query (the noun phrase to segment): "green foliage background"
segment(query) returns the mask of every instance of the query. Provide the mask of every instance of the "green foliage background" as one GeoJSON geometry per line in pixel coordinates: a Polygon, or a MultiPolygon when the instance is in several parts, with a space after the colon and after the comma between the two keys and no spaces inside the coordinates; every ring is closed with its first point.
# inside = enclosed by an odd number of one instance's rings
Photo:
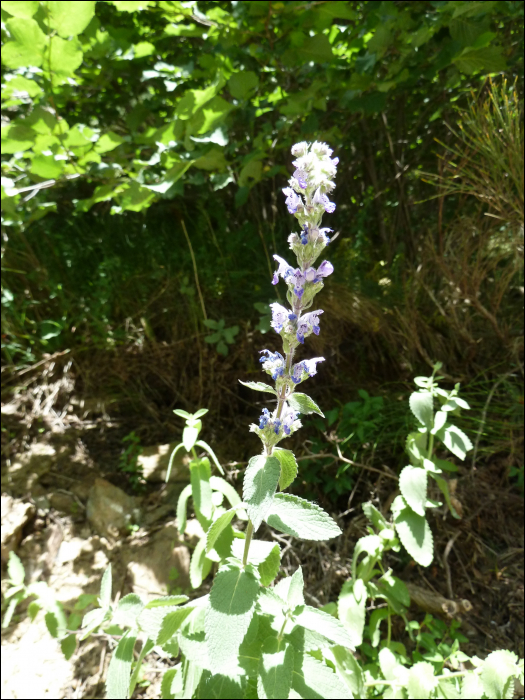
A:
{"type": "Polygon", "coordinates": [[[197,342],[202,366],[207,319],[224,319],[226,327],[263,328],[259,309],[275,296],[270,283],[273,252],[286,256],[291,223],[281,192],[291,171],[290,145],[300,140],[326,140],[340,158],[333,222],[339,236],[328,251],[336,268],[326,306],[323,341],[365,373],[399,371],[442,358],[448,370],[469,376],[519,356],[522,266],[516,259],[516,222],[484,218],[492,203],[459,193],[444,198],[421,174],[444,172],[436,153],[455,140],[448,126],[461,124],[457,111],[486,94],[488,74],[501,74],[523,94],[523,2],[455,2],[123,2],[108,2],[2,2],[2,53],[3,361],[21,366],[38,360],[44,352],[170,345],[181,355],[197,342]],[[467,282],[482,250],[465,248],[469,230],[477,241],[487,220],[491,227],[483,241],[500,256],[479,281],[479,306],[473,307],[467,282]],[[466,278],[455,282],[438,272],[429,247],[466,278]],[[494,310],[489,277],[493,272],[509,292],[494,310]],[[442,247],[448,231],[454,253],[458,235],[466,255],[461,264],[442,247]],[[462,314],[450,313],[458,294],[462,314]]]}

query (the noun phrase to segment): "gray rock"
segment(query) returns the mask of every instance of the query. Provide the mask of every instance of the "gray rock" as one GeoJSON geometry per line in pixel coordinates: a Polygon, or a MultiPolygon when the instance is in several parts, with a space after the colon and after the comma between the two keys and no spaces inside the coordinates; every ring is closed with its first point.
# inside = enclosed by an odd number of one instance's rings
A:
{"type": "Polygon", "coordinates": [[[137,506],[136,499],[126,494],[120,489],[104,479],[97,478],[90,490],[87,504],[86,515],[91,526],[98,534],[109,539],[117,539],[119,536],[129,534],[130,525],[139,519],[139,512],[137,506]]]}

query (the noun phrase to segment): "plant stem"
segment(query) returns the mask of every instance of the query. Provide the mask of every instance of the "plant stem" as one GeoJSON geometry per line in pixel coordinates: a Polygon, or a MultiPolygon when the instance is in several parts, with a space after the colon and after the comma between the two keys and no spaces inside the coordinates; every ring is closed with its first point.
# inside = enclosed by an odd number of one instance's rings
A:
{"type": "Polygon", "coordinates": [[[251,520],[249,520],[246,532],[246,536],[245,543],[243,558],[243,566],[246,566],[248,559],[248,555],[251,542],[253,534],[253,525],[251,520]]]}

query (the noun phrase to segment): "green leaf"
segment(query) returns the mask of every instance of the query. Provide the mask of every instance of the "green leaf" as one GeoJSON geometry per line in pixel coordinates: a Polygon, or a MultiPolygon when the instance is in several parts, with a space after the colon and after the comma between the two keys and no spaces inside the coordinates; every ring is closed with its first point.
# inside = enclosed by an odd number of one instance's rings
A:
{"type": "Polygon", "coordinates": [[[351,649],[359,646],[362,642],[364,629],[367,597],[365,583],[360,579],[346,581],[343,585],[338,600],[338,613],[339,619],[349,634],[351,641],[351,649]]]}
{"type": "Polygon", "coordinates": [[[25,576],[25,570],[23,565],[20,559],[14,551],[10,551],[8,559],[8,573],[9,579],[13,586],[22,586],[24,582],[25,576]]]}
{"type": "Polygon", "coordinates": [[[352,638],[341,622],[330,615],[322,611],[307,605],[297,607],[294,613],[294,620],[296,624],[320,634],[327,638],[331,643],[340,645],[345,647],[354,648],[352,638]]]}
{"type": "Polygon", "coordinates": [[[257,391],[264,392],[272,393],[273,395],[277,395],[277,393],[273,387],[262,382],[244,382],[239,380],[240,383],[247,387],[257,391]]]}
{"type": "MultiPolygon", "coordinates": [[[[251,542],[249,550],[248,562],[254,566],[258,566],[268,558],[271,554],[277,543],[254,539],[251,542]]],[[[243,558],[245,543],[245,539],[238,539],[236,538],[233,543],[232,548],[232,555],[239,559],[243,558]]]]}
{"type": "Polygon", "coordinates": [[[379,510],[370,502],[365,502],[362,506],[365,515],[375,529],[381,531],[386,528],[390,527],[387,521],[379,510]]]}
{"type": "Polygon", "coordinates": [[[183,608],[178,608],[178,600],[187,598],[184,596],[169,596],[152,601],[143,609],[137,619],[137,627],[146,634],[148,638],[155,642],[163,628],[164,621],[170,614],[175,612],[180,609],[189,610],[193,609],[191,605],[183,608]]]}
{"type": "MultiPolygon", "coordinates": [[[[483,697],[484,692],[482,683],[480,677],[476,673],[472,672],[465,675],[461,689],[461,700],[470,700],[473,698],[479,698],[483,697]]],[[[487,697],[491,697],[489,694],[487,697]]]]}
{"type": "Polygon", "coordinates": [[[399,483],[399,488],[406,502],[414,512],[421,516],[425,516],[425,505],[427,501],[427,473],[425,469],[419,467],[407,466],[400,472],[399,483]]]}
{"type": "Polygon", "coordinates": [[[192,488],[191,483],[184,488],[179,497],[177,505],[176,517],[177,521],[177,527],[181,535],[185,532],[186,523],[187,519],[187,502],[192,492],[192,488]]]}
{"type": "Polygon", "coordinates": [[[374,609],[370,616],[368,626],[368,632],[371,644],[374,648],[378,646],[381,639],[380,623],[389,616],[390,612],[388,608],[374,609]]]}
{"type": "Polygon", "coordinates": [[[35,1],[17,0],[2,0],[1,9],[18,18],[29,19],[36,13],[39,7],[39,2],[35,1]]]}
{"type": "Polygon", "coordinates": [[[352,698],[352,695],[335,674],[328,666],[309,655],[296,650],[294,658],[294,671],[292,679],[292,687],[299,697],[304,699],[323,698],[326,700],[344,700],[352,698]]]}
{"type": "Polygon", "coordinates": [[[341,534],[341,530],[335,522],[325,511],[315,504],[290,494],[276,493],[265,521],[271,526],[280,531],[305,540],[326,540],[341,534]]]}
{"type": "Polygon", "coordinates": [[[197,544],[193,552],[191,557],[189,573],[190,577],[190,581],[193,588],[198,588],[209,573],[212,565],[212,561],[206,557],[206,553],[205,549],[206,545],[206,539],[203,537],[197,544]]]}
{"type": "Polygon", "coordinates": [[[196,112],[214,97],[224,85],[224,80],[221,78],[209,87],[202,90],[187,90],[184,95],[179,101],[175,110],[175,114],[182,120],[187,120],[196,112]]]}
{"type": "Polygon", "coordinates": [[[258,670],[257,689],[259,698],[288,698],[292,683],[292,677],[294,669],[294,650],[291,644],[283,639],[278,640],[276,636],[270,636],[265,641],[262,647],[258,670]]]}
{"type": "Polygon", "coordinates": [[[411,463],[416,466],[420,465],[427,456],[428,452],[427,441],[428,443],[428,437],[426,432],[413,432],[408,435],[405,448],[410,458],[411,463]]]}
{"type": "Polygon", "coordinates": [[[213,548],[219,536],[223,531],[231,522],[235,514],[235,509],[232,508],[221,515],[213,522],[207,534],[206,541],[206,552],[209,553],[213,548]]]}
{"type": "Polygon", "coordinates": [[[464,50],[461,55],[453,60],[459,71],[469,75],[477,71],[483,71],[489,73],[498,73],[506,70],[507,66],[502,47],[498,46],[487,46],[479,48],[469,48],[464,50]]]}
{"type": "MultiPolygon", "coordinates": [[[[213,509],[212,496],[210,481],[211,471],[209,461],[205,458],[197,462],[193,461],[190,465],[190,477],[195,511],[197,516],[207,521],[211,519],[213,509]]],[[[207,529],[208,525],[205,526],[201,521],[201,525],[207,529]]]]}
{"type": "Polygon", "coordinates": [[[53,155],[47,156],[40,155],[33,158],[31,162],[30,172],[39,176],[45,179],[57,179],[62,175],[65,166],[64,162],[55,160],[53,155]]]}
{"type": "Polygon", "coordinates": [[[197,441],[200,430],[200,428],[195,426],[190,426],[186,425],[183,431],[183,445],[187,452],[191,452],[192,449],[197,441]]]}
{"type": "Polygon", "coordinates": [[[410,407],[413,413],[420,423],[427,427],[430,430],[433,426],[433,422],[434,418],[433,413],[433,398],[431,392],[415,392],[410,395],[409,402],[410,407]]]}
{"type": "Polygon", "coordinates": [[[259,83],[259,79],[256,73],[252,71],[241,71],[233,74],[228,81],[228,86],[230,93],[234,98],[242,100],[246,99],[254,93],[259,83]]]}
{"type": "MultiPolygon", "coordinates": [[[[209,455],[217,467],[219,469],[220,473],[224,475],[224,471],[211,447],[205,442],[202,440],[197,440],[195,444],[199,446],[205,450],[209,455]]],[[[223,482],[228,486],[227,482],[223,482]]],[[[210,478],[216,478],[215,476],[210,478]]],[[[218,490],[222,492],[220,488],[218,490]]],[[[231,487],[234,492],[232,487],[231,487]]]]}
{"type": "Polygon", "coordinates": [[[481,674],[481,680],[486,697],[491,698],[512,698],[514,694],[514,677],[518,675],[517,665],[518,657],[514,652],[506,650],[498,650],[490,653],[483,663],[481,674]]]}
{"type": "MultiPolygon", "coordinates": [[[[210,476],[210,484],[213,490],[222,493],[226,498],[229,502],[232,507],[240,506],[241,500],[239,496],[233,486],[226,481],[220,477],[214,476],[210,476]]],[[[242,519],[246,519],[240,516],[238,516],[242,519]]]]}
{"type": "Polygon", "coordinates": [[[146,8],[151,4],[151,0],[111,0],[117,9],[122,12],[133,12],[142,10],[146,8]]]}
{"type": "Polygon", "coordinates": [[[95,145],[95,151],[100,154],[108,152],[114,149],[125,141],[125,139],[114,132],[110,131],[101,136],[95,145]]]}
{"type": "Polygon", "coordinates": [[[236,657],[238,649],[246,634],[255,610],[255,606],[259,591],[259,583],[255,571],[251,565],[243,567],[233,560],[229,560],[226,564],[221,567],[214,580],[209,599],[209,605],[206,611],[205,625],[208,654],[213,671],[220,673],[223,666],[236,657]]]}
{"type": "Polygon", "coordinates": [[[292,451],[277,447],[275,447],[273,454],[280,462],[281,469],[279,481],[279,487],[282,492],[295,480],[298,471],[298,467],[295,456],[292,451]]]}
{"type": "Polygon", "coordinates": [[[288,606],[292,610],[296,607],[305,603],[304,596],[304,581],[301,567],[299,566],[292,576],[281,579],[276,585],[273,590],[288,606]]]}
{"type": "Polygon", "coordinates": [[[192,612],[192,608],[188,607],[183,607],[168,613],[163,620],[157,637],[155,643],[161,646],[170,640],[180,627],[185,620],[192,612]]]}
{"type": "Polygon", "coordinates": [[[139,595],[131,593],[119,600],[117,607],[112,619],[112,624],[115,624],[121,627],[134,627],[137,618],[144,608],[144,604],[139,595]]]}
{"type": "MultiPolygon", "coordinates": [[[[245,697],[244,692],[244,687],[246,683],[246,679],[235,675],[235,676],[224,673],[212,673],[208,670],[205,670],[199,683],[198,692],[194,697],[205,698],[227,698],[233,700],[241,700],[245,697]]],[[[183,697],[191,697],[189,693],[183,697]]]]}
{"type": "Polygon", "coordinates": [[[307,39],[302,45],[296,49],[297,56],[304,61],[311,61],[317,63],[322,63],[332,61],[333,57],[332,48],[328,39],[328,37],[323,34],[319,34],[307,39]]]}
{"type": "Polygon", "coordinates": [[[276,490],[280,475],[281,468],[280,462],[276,457],[260,455],[251,458],[245,471],[243,487],[243,502],[246,503],[248,514],[253,524],[255,533],[264,519],[272,505],[272,500],[276,490]]]}
{"type": "Polygon", "coordinates": [[[439,438],[448,449],[456,456],[460,459],[464,460],[467,452],[472,449],[473,445],[468,437],[465,433],[455,426],[447,423],[437,434],[439,438]]]}
{"type": "Polygon", "coordinates": [[[75,634],[71,634],[61,640],[60,645],[62,651],[66,659],[69,660],[73,655],[76,649],[76,645],[77,639],[75,634]]]}
{"type": "Polygon", "coordinates": [[[193,415],[181,409],[175,409],[174,408],[173,413],[180,417],[184,418],[186,420],[190,419],[194,416],[193,415]]]}
{"type": "Polygon", "coordinates": [[[12,69],[31,65],[36,67],[40,67],[43,61],[44,53],[48,40],[38,24],[35,20],[20,17],[16,17],[7,21],[6,26],[13,40],[5,43],[2,49],[2,63],[7,67],[12,69]]]}
{"type": "Polygon", "coordinates": [[[166,698],[173,699],[177,693],[182,693],[182,678],[181,667],[179,666],[174,668],[169,668],[164,674],[162,678],[160,692],[162,698],[166,698]]]}
{"type": "MultiPolygon", "coordinates": [[[[278,544],[275,544],[270,551],[269,555],[261,562],[259,563],[258,568],[262,587],[263,586],[269,586],[274,580],[279,572],[281,557],[280,548],[278,544]]],[[[251,553],[251,546],[250,548],[250,555],[251,553]]],[[[252,545],[253,547],[253,540],[252,545]]]]}
{"type": "Polygon", "coordinates": [[[428,523],[424,517],[417,514],[409,507],[405,503],[402,496],[398,496],[392,505],[392,509],[396,531],[404,547],[417,563],[423,566],[429,566],[433,558],[433,537],[428,523]]]}
{"type": "Polygon", "coordinates": [[[49,20],[50,26],[57,30],[58,34],[65,39],[71,36],[75,36],[83,32],[90,22],[94,15],[95,11],[95,1],[76,0],[72,1],[55,1],[51,0],[46,4],[49,11],[49,20]]]}
{"type": "Polygon", "coordinates": [[[346,648],[340,646],[336,646],[331,648],[332,659],[335,666],[338,677],[342,679],[351,692],[354,698],[361,698],[365,696],[363,673],[361,667],[351,652],[346,648]]]}
{"type": "Polygon", "coordinates": [[[22,152],[30,149],[34,144],[38,134],[31,127],[21,126],[12,124],[2,128],[2,152],[6,154],[10,154],[18,152],[22,152]]]}
{"type": "Polygon", "coordinates": [[[433,477],[444,496],[447,504],[453,517],[457,519],[461,519],[461,515],[459,515],[454,506],[451,500],[447,480],[435,474],[432,474],[432,479],[433,477]]]}
{"type": "Polygon", "coordinates": [[[294,392],[287,400],[289,404],[294,410],[306,415],[309,414],[315,413],[324,418],[324,415],[315,402],[308,396],[306,394],[294,392]]]}
{"type": "Polygon", "coordinates": [[[434,668],[430,662],[421,661],[415,664],[409,670],[407,687],[409,699],[420,700],[424,700],[431,697],[437,685],[437,681],[434,675],[434,668]]]}
{"type": "Polygon", "coordinates": [[[46,59],[43,67],[60,76],[69,76],[82,64],[83,58],[83,54],[80,42],[75,38],[69,41],[56,36],[51,39],[52,44],[52,48],[46,55],[46,59]]]}
{"type": "Polygon", "coordinates": [[[153,609],[165,607],[174,606],[185,603],[189,600],[188,596],[184,595],[175,595],[171,596],[164,596],[153,600],[146,604],[145,609],[153,609]]]}
{"type": "Polygon", "coordinates": [[[106,697],[110,700],[119,700],[129,697],[129,687],[134,645],[135,647],[136,636],[132,636],[130,632],[126,632],[119,642],[114,652],[109,665],[106,683],[106,697]]]}
{"type": "Polygon", "coordinates": [[[109,608],[111,603],[112,583],[112,568],[110,563],[104,572],[101,582],[100,595],[100,604],[103,609],[109,608]]]}

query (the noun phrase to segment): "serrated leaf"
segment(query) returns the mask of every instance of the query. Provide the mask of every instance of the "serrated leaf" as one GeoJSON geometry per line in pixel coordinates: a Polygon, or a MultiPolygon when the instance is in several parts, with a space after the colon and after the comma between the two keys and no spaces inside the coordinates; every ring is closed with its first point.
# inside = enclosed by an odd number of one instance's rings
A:
{"type": "Polygon", "coordinates": [[[144,607],[144,604],[139,595],[131,593],[119,600],[117,607],[112,619],[112,623],[122,627],[133,627],[138,616],[144,607]]]}
{"type": "Polygon", "coordinates": [[[315,402],[307,395],[302,393],[294,392],[287,400],[292,409],[305,415],[315,413],[324,418],[324,415],[315,402]]]}
{"type": "Polygon", "coordinates": [[[176,513],[177,525],[180,534],[183,534],[185,531],[187,519],[187,502],[192,492],[192,487],[189,483],[182,491],[180,495],[178,500],[176,513]]]}
{"type": "Polygon", "coordinates": [[[409,404],[413,413],[420,423],[430,429],[433,427],[433,398],[431,392],[413,392],[409,399],[409,404]]]}
{"type": "Polygon", "coordinates": [[[464,460],[467,452],[474,447],[466,434],[456,426],[448,424],[436,434],[439,438],[448,449],[455,455],[462,460],[464,460]]]}
{"type": "Polygon", "coordinates": [[[25,570],[23,565],[20,559],[14,551],[10,551],[8,561],[8,572],[9,578],[13,586],[22,586],[24,582],[25,576],[25,570]]]}
{"type": "Polygon", "coordinates": [[[304,580],[301,567],[299,566],[292,576],[281,579],[276,585],[273,590],[288,606],[292,610],[296,607],[305,603],[304,596],[304,580]]]}
{"type": "Polygon", "coordinates": [[[162,621],[162,623],[156,639],[152,641],[161,646],[170,640],[180,627],[185,620],[192,612],[192,608],[186,607],[181,607],[167,614],[162,621]]]}
{"type": "Polygon", "coordinates": [[[206,537],[206,552],[209,553],[214,546],[221,533],[231,522],[235,514],[235,509],[230,509],[218,517],[211,525],[206,537]]]}
{"type": "Polygon", "coordinates": [[[3,10],[16,17],[28,19],[32,17],[37,11],[39,7],[39,1],[19,0],[3,0],[1,7],[3,10]]]}
{"type": "Polygon", "coordinates": [[[179,608],[177,604],[173,604],[151,607],[145,607],[137,618],[137,625],[140,630],[147,634],[148,638],[155,642],[156,641],[163,626],[164,621],[170,614],[179,610],[189,610],[191,613],[192,607],[179,608]]]}
{"type": "MultiPolygon", "coordinates": [[[[244,697],[244,687],[246,682],[245,678],[240,677],[237,675],[228,675],[225,673],[215,673],[205,670],[200,680],[197,694],[193,697],[204,698],[227,698],[233,700],[242,700],[244,697]]],[[[185,697],[191,697],[188,693],[185,697]]]]}
{"type": "Polygon", "coordinates": [[[418,466],[427,456],[428,451],[427,444],[428,439],[426,432],[413,432],[408,435],[405,448],[410,458],[411,464],[418,466]]]}
{"type": "Polygon", "coordinates": [[[266,392],[271,393],[274,395],[278,395],[275,389],[269,385],[262,382],[244,382],[239,380],[240,383],[247,387],[260,392],[266,392]]]}
{"type": "Polygon", "coordinates": [[[313,698],[323,698],[326,700],[344,700],[352,698],[352,695],[347,688],[339,679],[335,673],[326,665],[309,655],[296,651],[294,657],[294,672],[292,678],[292,688],[298,695],[292,697],[298,697],[306,699],[313,698]]]}
{"type": "Polygon", "coordinates": [[[65,39],[71,36],[75,36],[83,32],[93,17],[95,10],[95,1],[76,0],[70,1],[65,0],[56,1],[50,0],[47,4],[49,12],[48,19],[51,26],[56,29],[59,35],[65,39]]]}
{"type": "Polygon", "coordinates": [[[296,49],[297,56],[302,60],[307,62],[312,61],[316,63],[322,63],[331,61],[333,58],[332,48],[327,36],[323,34],[318,34],[314,36],[307,38],[303,44],[296,49]]]}
{"type": "Polygon", "coordinates": [[[273,455],[279,460],[281,467],[281,471],[279,479],[279,487],[282,492],[295,480],[298,471],[298,467],[295,456],[290,450],[276,447],[274,450],[273,455]]]}
{"type": "Polygon", "coordinates": [[[427,473],[425,469],[419,467],[407,466],[400,472],[399,483],[399,487],[402,495],[407,503],[412,509],[416,513],[422,516],[425,516],[425,506],[427,499],[427,473]]]}
{"type": "Polygon", "coordinates": [[[182,678],[181,669],[180,665],[177,667],[168,669],[164,674],[162,678],[160,692],[161,697],[171,700],[179,693],[182,692],[182,678]]]}
{"type": "Polygon", "coordinates": [[[482,683],[480,677],[475,672],[469,672],[464,677],[461,689],[461,700],[470,700],[473,698],[481,698],[484,692],[482,683]]]}
{"type": "Polygon", "coordinates": [[[256,532],[269,511],[279,480],[281,469],[280,461],[276,457],[260,455],[251,458],[245,471],[243,487],[243,501],[247,506],[248,514],[256,532]]]}
{"type": "Polygon", "coordinates": [[[431,697],[437,685],[437,680],[434,675],[434,668],[430,662],[421,661],[415,664],[409,669],[407,686],[408,696],[410,700],[425,700],[431,697]]]}
{"type": "Polygon", "coordinates": [[[335,522],[325,511],[315,504],[290,494],[277,493],[274,497],[266,519],[267,524],[284,533],[306,540],[323,540],[330,539],[341,534],[341,530],[335,522]]]}
{"type": "Polygon", "coordinates": [[[275,544],[272,548],[269,554],[258,566],[259,573],[262,586],[269,586],[274,581],[279,571],[281,558],[280,555],[280,548],[278,544],[275,544]]]}
{"type": "Polygon", "coordinates": [[[127,631],[119,642],[114,652],[109,665],[106,683],[106,697],[110,700],[119,700],[129,697],[129,686],[131,674],[131,668],[133,657],[133,651],[135,644],[136,636],[133,636],[127,631]]]}
{"type": "Polygon", "coordinates": [[[434,424],[431,433],[434,434],[438,432],[445,424],[447,420],[447,413],[443,410],[441,410],[436,412],[434,419],[434,424]]]}
{"type": "Polygon", "coordinates": [[[353,649],[353,640],[341,622],[330,615],[322,611],[307,605],[296,607],[293,618],[296,624],[320,634],[327,638],[331,643],[336,644],[353,649]]]}
{"type": "Polygon", "coordinates": [[[195,512],[203,527],[207,529],[213,510],[212,495],[210,481],[211,471],[208,459],[201,459],[197,463],[193,462],[190,465],[190,476],[195,512]],[[202,523],[203,518],[208,523],[202,523]]]}
{"type": "Polygon", "coordinates": [[[110,563],[104,572],[101,582],[100,595],[100,604],[103,609],[109,607],[111,602],[112,582],[112,569],[110,563]]]}
{"type": "Polygon", "coordinates": [[[362,642],[364,629],[366,610],[366,589],[362,579],[356,579],[352,581],[347,581],[343,584],[338,601],[338,615],[339,619],[349,634],[351,641],[351,649],[359,646],[362,642]]]}
{"type": "Polygon", "coordinates": [[[481,680],[485,695],[489,698],[512,698],[514,694],[514,676],[518,674],[516,666],[518,659],[514,652],[506,650],[498,650],[490,653],[483,663],[481,674],[481,680]]]}
{"type": "Polygon", "coordinates": [[[262,646],[258,672],[257,687],[259,698],[287,698],[291,687],[294,668],[294,650],[291,644],[284,639],[278,639],[274,636],[270,636],[265,641],[262,646]]]}
{"type": "Polygon", "coordinates": [[[206,555],[206,539],[203,537],[197,544],[191,556],[189,573],[190,577],[190,582],[193,588],[198,588],[211,570],[212,562],[206,555]]]}
{"type": "Polygon", "coordinates": [[[257,87],[259,82],[259,79],[256,73],[252,71],[239,71],[231,76],[228,81],[228,87],[231,94],[234,98],[242,100],[253,94],[257,87]]]}
{"type": "Polygon", "coordinates": [[[248,565],[243,568],[234,561],[230,560],[220,568],[215,578],[211,591],[205,619],[206,640],[210,662],[214,671],[221,672],[221,668],[235,658],[239,647],[244,638],[249,626],[255,610],[255,606],[259,592],[259,582],[252,566],[248,565]]]}
{"type": "MultiPolygon", "coordinates": [[[[404,547],[416,562],[423,566],[428,566],[432,562],[433,556],[433,539],[431,530],[426,518],[417,514],[407,505],[403,506],[404,501],[398,501],[397,507],[392,506],[396,531],[404,547]]],[[[395,501],[402,497],[398,496],[395,501]]]]}

